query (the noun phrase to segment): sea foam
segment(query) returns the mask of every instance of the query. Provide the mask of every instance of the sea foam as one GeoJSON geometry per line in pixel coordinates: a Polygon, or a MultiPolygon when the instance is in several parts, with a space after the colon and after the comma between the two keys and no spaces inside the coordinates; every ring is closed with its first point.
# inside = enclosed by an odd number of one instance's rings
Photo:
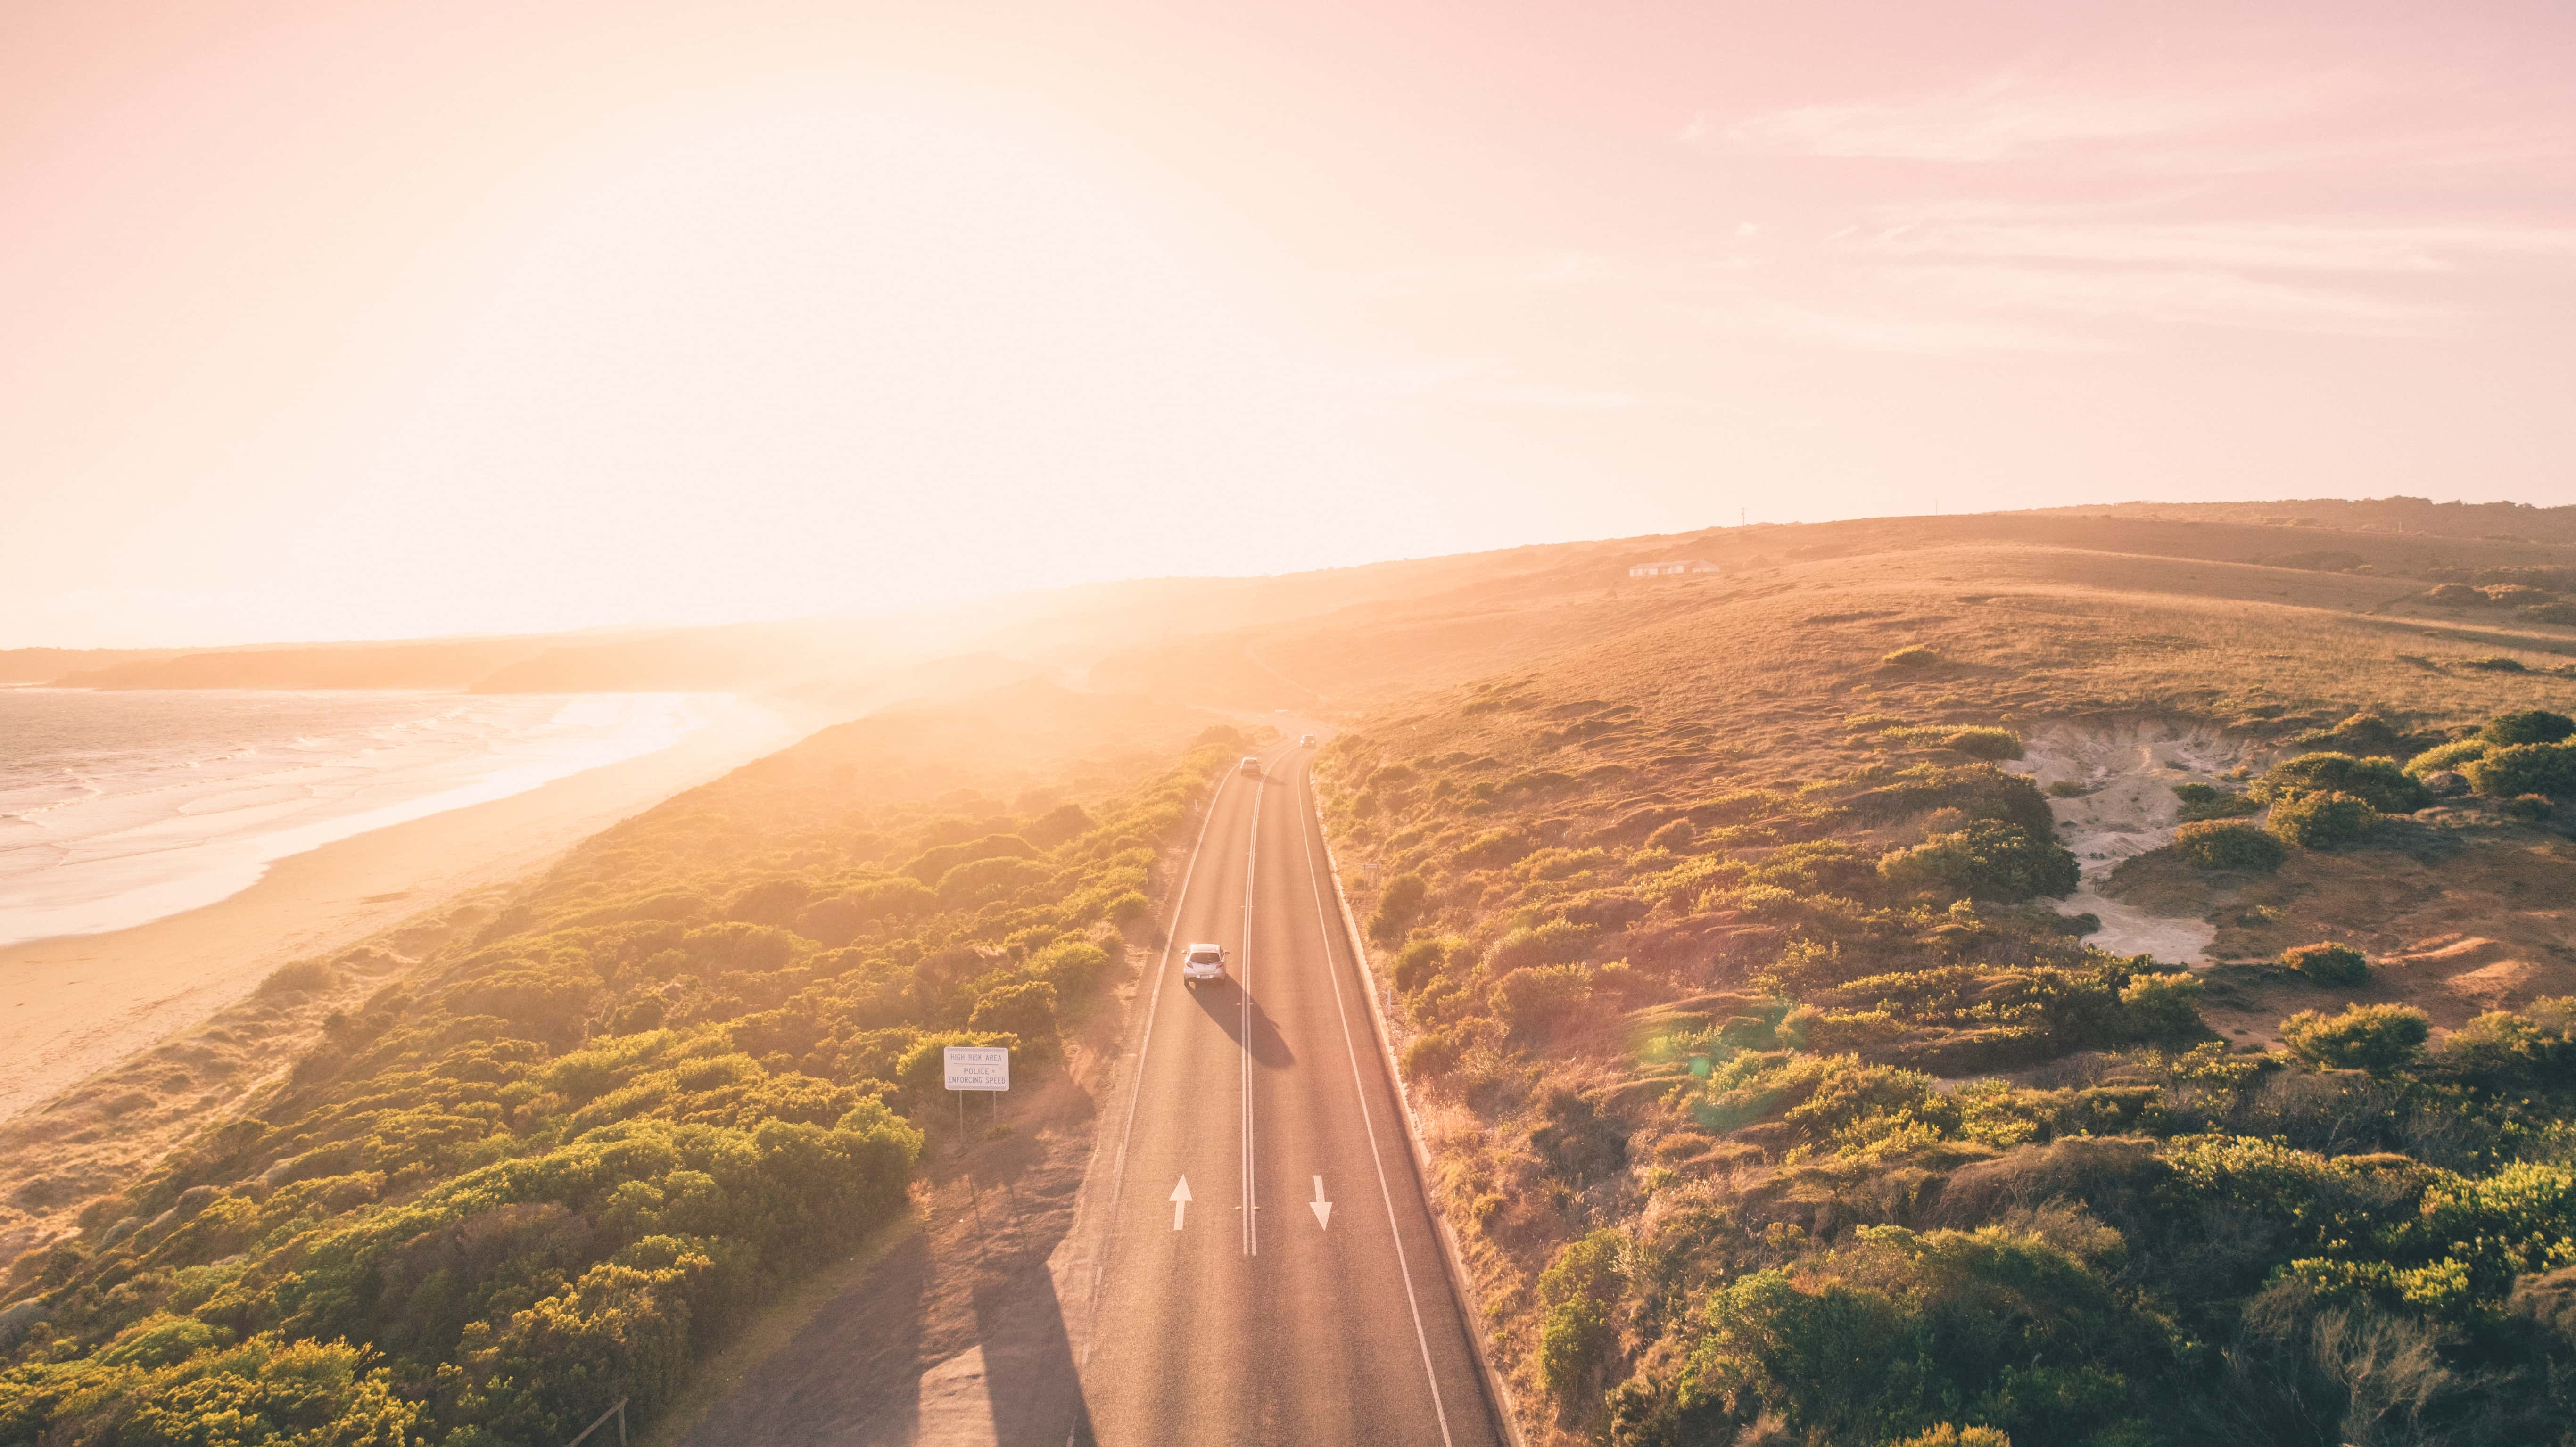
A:
{"type": "Polygon", "coordinates": [[[213,903],[250,886],[277,860],[364,832],[519,793],[576,773],[667,748],[703,722],[687,694],[489,695],[371,692],[134,691],[0,689],[0,943],[121,929],[213,903]]]}

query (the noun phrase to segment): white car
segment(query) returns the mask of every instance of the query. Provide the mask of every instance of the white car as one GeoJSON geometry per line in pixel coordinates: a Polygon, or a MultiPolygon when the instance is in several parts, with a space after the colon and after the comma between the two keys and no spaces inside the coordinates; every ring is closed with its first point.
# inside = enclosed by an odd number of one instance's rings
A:
{"type": "Polygon", "coordinates": [[[1259,775],[1262,771],[1260,760],[1256,757],[1246,756],[1241,759],[1238,772],[1248,775],[1259,775]]]}
{"type": "Polygon", "coordinates": [[[1315,736],[1310,733],[1300,736],[1299,743],[1300,747],[1313,747],[1316,741],[1315,736]]]}
{"type": "Polygon", "coordinates": [[[1189,946],[1181,965],[1185,986],[1224,978],[1226,953],[1221,946],[1211,943],[1200,943],[1189,946]]]}

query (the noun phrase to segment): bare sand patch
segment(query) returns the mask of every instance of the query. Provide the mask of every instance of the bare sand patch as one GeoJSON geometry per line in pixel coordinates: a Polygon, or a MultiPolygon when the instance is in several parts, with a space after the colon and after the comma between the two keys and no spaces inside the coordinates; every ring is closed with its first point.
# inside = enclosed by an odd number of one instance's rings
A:
{"type": "Polygon", "coordinates": [[[2445,983],[2451,991],[2484,1008],[2499,1008],[2529,997],[2529,987],[2540,971],[2528,961],[2506,959],[2452,976],[2445,983]]]}
{"type": "Polygon", "coordinates": [[[2201,964],[2218,931],[2199,915],[2167,915],[2105,895],[2101,887],[2121,862],[2172,842],[2181,809],[2172,787],[2190,781],[2211,782],[2255,760],[2261,747],[2226,735],[2215,726],[2175,719],[2100,724],[2052,723],[2025,737],[2026,759],[2006,767],[2040,784],[2081,786],[2083,794],[2049,799],[2060,839],[2078,858],[2083,876],[2078,890],[2061,903],[2063,912],[2095,914],[2103,928],[2088,941],[2114,954],[2148,954],[2162,963],[2201,964]]]}

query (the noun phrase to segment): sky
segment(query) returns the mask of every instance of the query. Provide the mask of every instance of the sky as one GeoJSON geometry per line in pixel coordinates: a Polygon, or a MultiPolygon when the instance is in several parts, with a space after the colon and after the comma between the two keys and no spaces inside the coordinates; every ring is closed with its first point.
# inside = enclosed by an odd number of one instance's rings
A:
{"type": "Polygon", "coordinates": [[[2389,495],[2576,503],[2576,9],[2560,3],[1422,3],[806,3],[802,0],[15,1],[0,45],[0,645],[141,646],[430,635],[805,616],[1130,576],[1267,573],[1569,538],[2082,502],[2389,495]]]}

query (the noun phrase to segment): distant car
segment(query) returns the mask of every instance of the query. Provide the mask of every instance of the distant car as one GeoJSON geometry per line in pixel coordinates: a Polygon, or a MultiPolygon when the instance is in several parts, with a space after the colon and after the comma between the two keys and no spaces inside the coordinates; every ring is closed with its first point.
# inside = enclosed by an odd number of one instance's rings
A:
{"type": "Polygon", "coordinates": [[[1311,747],[1315,745],[1315,736],[1311,734],[1305,734],[1300,736],[1299,743],[1300,747],[1311,747]]]}
{"type": "Polygon", "coordinates": [[[1185,955],[1182,969],[1185,985],[1195,985],[1202,982],[1222,979],[1225,974],[1226,953],[1221,946],[1210,943],[1191,944],[1185,955]]]}
{"type": "Polygon", "coordinates": [[[1247,756],[1241,759],[1239,766],[1239,773],[1250,775],[1259,775],[1262,771],[1259,758],[1251,756],[1247,756]]]}

